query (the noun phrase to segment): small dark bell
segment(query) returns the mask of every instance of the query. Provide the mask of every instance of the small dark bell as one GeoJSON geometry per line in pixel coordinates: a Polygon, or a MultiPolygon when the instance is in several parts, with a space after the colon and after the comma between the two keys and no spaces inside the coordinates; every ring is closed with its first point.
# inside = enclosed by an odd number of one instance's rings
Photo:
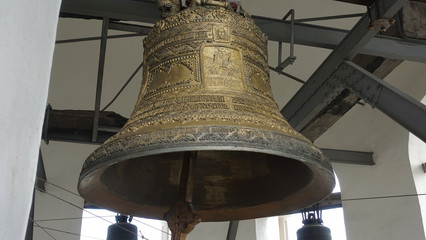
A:
{"type": "MultiPolygon", "coordinates": [[[[107,240],[137,240],[138,238],[138,233],[137,226],[134,225],[129,222],[128,221],[128,216],[124,215],[117,215],[116,218],[116,223],[108,227],[108,229],[107,240]]],[[[130,220],[131,222],[131,218],[130,216],[130,220]]]]}
{"type": "Polygon", "coordinates": [[[297,231],[297,240],[332,240],[331,233],[330,229],[322,224],[323,223],[322,216],[322,210],[320,209],[318,204],[313,205],[311,210],[304,209],[302,212],[303,221],[304,226],[297,231]]]}
{"type": "Polygon", "coordinates": [[[322,224],[318,224],[317,223],[313,224],[306,224],[301,228],[297,231],[297,240],[332,240],[331,233],[330,229],[322,224]]]}

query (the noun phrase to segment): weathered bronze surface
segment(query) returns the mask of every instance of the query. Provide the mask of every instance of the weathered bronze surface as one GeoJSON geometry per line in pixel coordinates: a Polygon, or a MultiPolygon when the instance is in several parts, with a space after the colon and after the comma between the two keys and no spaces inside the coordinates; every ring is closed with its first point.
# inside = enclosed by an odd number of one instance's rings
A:
{"type": "Polygon", "coordinates": [[[187,202],[200,221],[224,221],[262,217],[281,214],[296,210],[312,204],[327,196],[334,187],[334,178],[331,165],[321,152],[300,134],[293,130],[281,115],[272,95],[267,62],[267,38],[250,18],[219,7],[191,7],[159,21],[144,42],[144,69],[142,85],[139,98],[131,117],[121,131],[108,140],[87,158],[81,173],[78,189],[83,197],[94,204],[125,214],[157,219],[163,219],[172,206],[180,202],[187,202]],[[197,151],[196,164],[185,179],[181,176],[186,173],[185,157],[197,151]]]}

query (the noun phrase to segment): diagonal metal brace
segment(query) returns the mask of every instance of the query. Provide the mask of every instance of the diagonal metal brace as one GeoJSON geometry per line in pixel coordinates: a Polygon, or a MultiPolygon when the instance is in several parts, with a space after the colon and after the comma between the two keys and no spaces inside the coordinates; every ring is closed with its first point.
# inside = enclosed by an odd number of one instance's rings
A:
{"type": "Polygon", "coordinates": [[[361,67],[350,61],[343,61],[332,75],[332,78],[341,82],[344,86],[346,88],[353,92],[373,107],[377,108],[409,131],[421,139],[426,143],[426,106],[420,102],[403,92],[387,83],[361,67]]]}
{"type": "MultiPolygon", "coordinates": [[[[376,35],[376,31],[369,30],[370,20],[368,14],[365,14],[315,72],[311,76],[308,80],[290,100],[281,111],[281,112],[295,130],[300,131],[310,123],[328,104],[330,99],[334,99],[339,93],[340,89],[329,86],[334,84],[329,82],[330,77],[339,65],[345,60],[353,59],[355,55],[359,53],[365,45],[376,35]]],[[[409,0],[389,0],[381,3],[380,8],[381,17],[386,18],[392,17],[409,0]]]]}

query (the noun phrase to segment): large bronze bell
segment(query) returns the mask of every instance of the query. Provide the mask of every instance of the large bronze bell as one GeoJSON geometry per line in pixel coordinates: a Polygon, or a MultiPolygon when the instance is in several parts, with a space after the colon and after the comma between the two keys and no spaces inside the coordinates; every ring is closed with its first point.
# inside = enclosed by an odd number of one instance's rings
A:
{"type": "Polygon", "coordinates": [[[157,219],[167,219],[170,226],[177,223],[172,216],[187,216],[192,226],[199,221],[224,221],[262,217],[287,213],[315,203],[328,195],[334,187],[334,175],[330,164],[321,151],[299,133],[292,129],[280,113],[271,91],[267,61],[267,38],[248,16],[244,16],[219,6],[197,6],[186,9],[158,22],[144,41],[144,70],[141,90],[137,103],[130,119],[122,129],[89,156],[84,165],[80,177],[78,190],[85,199],[99,206],[125,214],[157,219]]]}

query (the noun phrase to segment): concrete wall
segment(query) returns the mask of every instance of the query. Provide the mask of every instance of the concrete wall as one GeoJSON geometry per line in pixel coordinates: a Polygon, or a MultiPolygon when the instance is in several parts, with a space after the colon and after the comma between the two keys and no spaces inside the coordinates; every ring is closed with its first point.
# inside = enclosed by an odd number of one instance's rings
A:
{"type": "Polygon", "coordinates": [[[48,0],[32,1],[16,0],[16,1],[0,1],[0,15],[2,19],[0,34],[0,116],[1,120],[0,131],[0,145],[2,149],[0,155],[2,166],[0,170],[1,177],[0,188],[3,192],[0,201],[0,230],[2,239],[23,239],[25,234],[32,199],[33,187],[36,172],[42,124],[47,96],[48,87],[60,1],[56,0],[48,0]]]}

